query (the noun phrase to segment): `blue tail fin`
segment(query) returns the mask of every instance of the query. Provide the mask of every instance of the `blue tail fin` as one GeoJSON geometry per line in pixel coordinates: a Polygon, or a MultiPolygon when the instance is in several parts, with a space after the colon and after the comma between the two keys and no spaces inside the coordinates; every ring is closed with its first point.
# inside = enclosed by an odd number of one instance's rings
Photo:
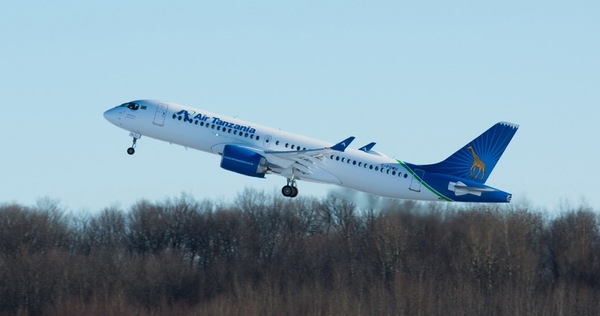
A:
{"type": "Polygon", "coordinates": [[[423,169],[427,172],[447,174],[481,183],[485,183],[507,146],[518,129],[518,125],[506,122],[499,122],[449,157],[440,163],[435,164],[418,166],[419,169],[423,169]]]}

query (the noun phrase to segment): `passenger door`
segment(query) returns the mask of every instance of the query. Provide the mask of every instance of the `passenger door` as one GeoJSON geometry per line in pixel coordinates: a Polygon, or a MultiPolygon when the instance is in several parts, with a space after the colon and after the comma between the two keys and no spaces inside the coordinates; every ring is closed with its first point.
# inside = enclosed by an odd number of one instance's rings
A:
{"type": "Polygon", "coordinates": [[[161,126],[163,127],[166,116],[168,108],[168,106],[164,104],[160,103],[162,104],[158,104],[155,114],[153,123],[156,125],[161,126]]]}
{"type": "Polygon", "coordinates": [[[414,169],[414,174],[411,180],[410,189],[411,190],[416,192],[420,192],[421,190],[422,182],[421,182],[424,177],[424,171],[419,169],[414,169]]]}

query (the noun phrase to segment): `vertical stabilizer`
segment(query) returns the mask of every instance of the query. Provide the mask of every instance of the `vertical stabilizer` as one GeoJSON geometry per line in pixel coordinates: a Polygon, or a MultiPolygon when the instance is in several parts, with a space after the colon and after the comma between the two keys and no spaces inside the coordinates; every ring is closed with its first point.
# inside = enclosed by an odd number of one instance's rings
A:
{"type": "Polygon", "coordinates": [[[518,129],[518,125],[506,122],[499,122],[449,157],[440,163],[429,165],[417,166],[429,173],[438,173],[450,175],[469,180],[481,183],[485,183],[507,146],[518,129]]]}

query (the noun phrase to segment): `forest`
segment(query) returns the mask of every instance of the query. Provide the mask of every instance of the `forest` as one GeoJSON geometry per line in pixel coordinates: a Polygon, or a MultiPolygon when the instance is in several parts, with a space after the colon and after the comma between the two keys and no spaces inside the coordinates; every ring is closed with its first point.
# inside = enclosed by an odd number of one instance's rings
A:
{"type": "Polygon", "coordinates": [[[112,206],[91,214],[69,213],[51,200],[27,207],[16,203],[0,204],[0,315],[438,315],[596,315],[600,309],[600,238],[598,213],[584,206],[558,211],[552,217],[545,212],[518,205],[424,203],[399,200],[367,200],[359,205],[334,193],[321,198],[307,197],[288,199],[248,188],[229,202],[196,199],[186,195],[159,201],[142,200],[126,208],[112,206]]]}

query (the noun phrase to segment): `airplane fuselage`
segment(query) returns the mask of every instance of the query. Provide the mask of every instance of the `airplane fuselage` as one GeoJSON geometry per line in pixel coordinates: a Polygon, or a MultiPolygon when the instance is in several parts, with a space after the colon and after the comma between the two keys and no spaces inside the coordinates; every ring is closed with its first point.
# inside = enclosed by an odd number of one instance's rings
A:
{"type": "MultiPolygon", "coordinates": [[[[144,136],[223,156],[226,147],[242,148],[244,152],[254,152],[266,158],[264,174],[277,174],[285,177],[293,182],[300,180],[334,184],[386,197],[421,200],[457,200],[438,191],[425,182],[421,173],[414,165],[390,158],[372,150],[366,151],[350,148],[341,151],[329,149],[332,143],[310,138],[230,117],[169,102],[143,100],[130,102],[105,112],[106,120],[130,132],[135,141],[144,136]]],[[[511,196],[503,191],[501,196],[494,195],[494,202],[508,202],[511,196]]],[[[243,159],[233,158],[235,163],[243,163],[243,159]]]]}

